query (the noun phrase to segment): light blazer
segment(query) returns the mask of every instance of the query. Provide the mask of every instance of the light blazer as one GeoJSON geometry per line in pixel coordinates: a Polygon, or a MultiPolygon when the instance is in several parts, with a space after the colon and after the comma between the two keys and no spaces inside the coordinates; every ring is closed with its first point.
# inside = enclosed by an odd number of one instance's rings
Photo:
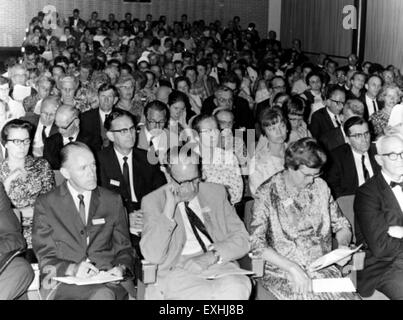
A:
{"type": "MultiPolygon", "coordinates": [[[[170,148],[179,145],[179,137],[177,133],[164,129],[166,139],[161,139],[159,143],[161,144],[158,147],[164,151],[166,151],[170,148]]],[[[145,127],[143,124],[137,134],[136,145],[136,147],[142,150],[148,151],[149,149],[149,142],[147,139],[145,131],[145,127]]]]}
{"type": "MultiPolygon", "coordinates": [[[[144,226],[140,243],[141,252],[146,260],[154,264],[158,264],[158,276],[163,277],[169,272],[169,268],[173,267],[177,264],[186,241],[186,234],[183,220],[179,209],[177,206],[173,220],[168,219],[163,213],[165,201],[165,192],[163,186],[143,198],[142,203],[142,208],[144,211],[144,226]]],[[[249,237],[244,225],[227,199],[226,189],[221,185],[206,183],[200,183],[198,198],[203,211],[204,223],[209,233],[213,240],[214,247],[221,257],[224,263],[236,260],[248,253],[249,249],[249,237]]]]}
{"type": "Polygon", "coordinates": [[[87,227],[82,221],[65,182],[52,191],[38,198],[35,204],[32,239],[34,251],[38,258],[41,274],[46,266],[55,266],[57,276],[64,276],[67,268],[72,263],[78,263],[88,258],[99,269],[109,269],[116,265],[123,264],[133,272],[133,251],[130,240],[126,213],[119,195],[100,187],[92,191],[87,227]],[[89,237],[89,243],[87,246],[87,237],[89,237]],[[93,222],[97,219],[99,224],[93,222]]]}
{"type": "Polygon", "coordinates": [[[357,190],[354,205],[356,233],[357,244],[363,243],[366,252],[364,270],[358,272],[357,277],[357,285],[359,293],[365,297],[372,295],[380,279],[385,272],[393,263],[396,257],[403,254],[403,239],[392,238],[387,233],[389,226],[399,226],[403,227],[403,213],[393,192],[380,172],[373,177],[357,190]]]}

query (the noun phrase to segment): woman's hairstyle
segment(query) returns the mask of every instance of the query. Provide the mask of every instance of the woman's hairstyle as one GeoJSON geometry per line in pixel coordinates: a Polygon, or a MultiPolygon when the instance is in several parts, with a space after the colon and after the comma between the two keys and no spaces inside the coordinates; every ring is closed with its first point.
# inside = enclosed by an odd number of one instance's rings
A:
{"type": "Polygon", "coordinates": [[[264,129],[270,126],[274,125],[278,123],[283,122],[287,125],[286,119],[281,108],[277,107],[272,107],[274,108],[265,108],[259,113],[258,118],[258,123],[263,133],[266,131],[264,129]]]}
{"type": "Polygon", "coordinates": [[[137,122],[135,117],[129,112],[125,110],[117,108],[109,114],[106,118],[104,123],[104,127],[107,131],[111,130],[112,124],[113,121],[117,119],[122,117],[126,117],[132,120],[133,124],[136,128],[137,124],[137,122]]]}
{"type": "Polygon", "coordinates": [[[28,133],[30,138],[32,139],[32,137],[33,127],[31,123],[27,121],[19,119],[13,119],[5,124],[1,132],[1,138],[3,145],[7,142],[9,134],[10,129],[23,129],[27,130],[28,133]]]}
{"type": "Polygon", "coordinates": [[[175,90],[174,90],[169,94],[168,99],[168,106],[172,106],[174,104],[178,102],[182,102],[186,105],[188,103],[188,99],[186,95],[182,92],[175,90]]]}
{"type": "Polygon", "coordinates": [[[306,76],[305,82],[309,85],[309,82],[311,78],[315,76],[319,78],[322,84],[324,83],[324,80],[322,74],[320,72],[312,71],[306,76]]]}
{"type": "Polygon", "coordinates": [[[395,84],[392,84],[388,85],[384,85],[379,95],[379,100],[381,101],[385,101],[385,98],[387,94],[388,90],[395,90],[400,98],[402,97],[402,92],[400,88],[396,85],[395,84]]]}
{"type": "Polygon", "coordinates": [[[326,162],[327,158],[325,152],[313,138],[304,138],[290,144],[285,153],[285,168],[288,169],[298,170],[302,164],[303,165],[309,168],[317,169],[322,167],[326,162]]]}
{"type": "Polygon", "coordinates": [[[292,98],[285,103],[285,108],[287,115],[304,115],[304,112],[306,107],[306,103],[304,99],[298,96],[293,96],[292,98]]]}
{"type": "Polygon", "coordinates": [[[178,76],[180,77],[175,78],[174,83],[174,87],[177,91],[178,87],[178,84],[181,82],[185,81],[189,87],[190,89],[191,85],[190,80],[186,77],[182,76],[178,76]]]}

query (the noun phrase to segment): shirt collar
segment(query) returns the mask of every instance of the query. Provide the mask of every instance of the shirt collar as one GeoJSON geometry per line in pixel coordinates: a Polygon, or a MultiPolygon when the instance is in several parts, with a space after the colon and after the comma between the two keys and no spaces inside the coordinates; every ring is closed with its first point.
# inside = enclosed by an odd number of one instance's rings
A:
{"type": "Polygon", "coordinates": [[[116,148],[114,148],[116,155],[121,162],[122,162],[125,160],[122,158],[127,157],[129,162],[131,162],[132,156],[132,149],[128,155],[124,155],[119,152],[116,148]]]}
{"type": "Polygon", "coordinates": [[[89,200],[91,196],[92,191],[85,191],[81,193],[80,193],[71,185],[70,181],[67,181],[67,185],[68,189],[74,200],[74,201],[78,201],[78,195],[81,194],[85,197],[83,198],[89,200]]]}

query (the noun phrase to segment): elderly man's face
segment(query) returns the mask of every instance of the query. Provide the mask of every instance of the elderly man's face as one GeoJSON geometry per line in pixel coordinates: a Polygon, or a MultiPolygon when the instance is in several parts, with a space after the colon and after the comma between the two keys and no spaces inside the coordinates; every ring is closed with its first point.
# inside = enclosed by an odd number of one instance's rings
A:
{"type": "Polygon", "coordinates": [[[234,123],[234,119],[233,115],[229,112],[223,111],[219,112],[218,112],[216,116],[220,130],[228,129],[232,130],[234,123]]]}
{"type": "Polygon", "coordinates": [[[231,91],[222,91],[218,93],[216,98],[214,100],[218,108],[232,109],[233,107],[233,96],[231,91]]]}
{"type": "Polygon", "coordinates": [[[189,163],[190,164],[183,164],[179,161],[179,163],[171,165],[170,175],[173,181],[173,183],[177,191],[177,194],[181,202],[182,201],[190,201],[198,194],[199,190],[200,175],[199,174],[198,165],[189,163]]]}
{"type": "Polygon", "coordinates": [[[134,86],[132,82],[130,81],[128,81],[123,83],[118,86],[119,93],[122,100],[130,100],[133,98],[134,92],[134,86]]]}
{"type": "Polygon", "coordinates": [[[62,98],[62,100],[71,100],[74,98],[76,87],[74,82],[72,81],[63,81],[61,84],[61,89],[60,87],[62,98]]]}
{"type": "Polygon", "coordinates": [[[52,126],[54,122],[57,109],[57,105],[56,102],[52,101],[46,101],[42,103],[40,114],[40,121],[43,125],[47,127],[52,126]]]}
{"type": "Polygon", "coordinates": [[[56,112],[55,123],[58,128],[59,133],[64,137],[66,138],[74,136],[74,135],[79,129],[79,119],[75,117],[73,113],[67,112],[56,112]]]}
{"type": "Polygon", "coordinates": [[[83,191],[91,191],[95,189],[97,185],[96,166],[95,159],[93,155],[90,151],[82,149],[83,150],[73,150],[69,156],[69,158],[62,168],[62,174],[66,177],[73,187],[75,189],[80,192],[83,191]]]}
{"type": "Polygon", "coordinates": [[[393,154],[398,155],[403,153],[403,140],[397,137],[390,137],[384,142],[382,146],[382,150],[378,150],[378,154],[375,158],[378,163],[387,174],[391,177],[397,176],[402,177],[403,175],[403,158],[398,156],[396,160],[392,160],[393,154]]]}
{"type": "Polygon", "coordinates": [[[154,136],[158,136],[162,133],[164,128],[167,121],[167,116],[165,112],[163,111],[159,111],[152,109],[150,109],[147,114],[146,117],[146,127],[149,132],[154,136]]]}

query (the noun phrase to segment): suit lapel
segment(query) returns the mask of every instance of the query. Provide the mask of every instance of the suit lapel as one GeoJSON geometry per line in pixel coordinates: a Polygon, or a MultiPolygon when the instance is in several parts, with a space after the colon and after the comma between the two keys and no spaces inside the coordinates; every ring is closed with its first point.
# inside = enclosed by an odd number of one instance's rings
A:
{"type": "Polygon", "coordinates": [[[96,213],[100,202],[100,195],[99,188],[96,188],[96,189],[92,191],[91,196],[89,211],[87,223],[87,225],[90,225],[92,222],[92,220],[96,213]]]}
{"type": "Polygon", "coordinates": [[[142,170],[144,170],[141,165],[134,148],[133,148],[132,152],[132,156],[133,186],[134,192],[136,197],[139,203],[142,197],[141,193],[144,187],[145,183],[143,183],[143,179],[142,170]]]}
{"type": "Polygon", "coordinates": [[[380,182],[379,184],[382,192],[384,196],[385,203],[387,207],[391,207],[392,211],[398,213],[400,220],[403,216],[403,213],[397,200],[395,195],[390,187],[385,180],[381,172],[380,171],[377,178],[378,178],[380,182]]]}
{"type": "Polygon", "coordinates": [[[358,178],[357,168],[355,164],[355,161],[353,153],[350,145],[347,144],[347,146],[345,154],[345,160],[346,170],[347,174],[351,174],[351,179],[354,186],[358,186],[359,183],[358,178]]]}

